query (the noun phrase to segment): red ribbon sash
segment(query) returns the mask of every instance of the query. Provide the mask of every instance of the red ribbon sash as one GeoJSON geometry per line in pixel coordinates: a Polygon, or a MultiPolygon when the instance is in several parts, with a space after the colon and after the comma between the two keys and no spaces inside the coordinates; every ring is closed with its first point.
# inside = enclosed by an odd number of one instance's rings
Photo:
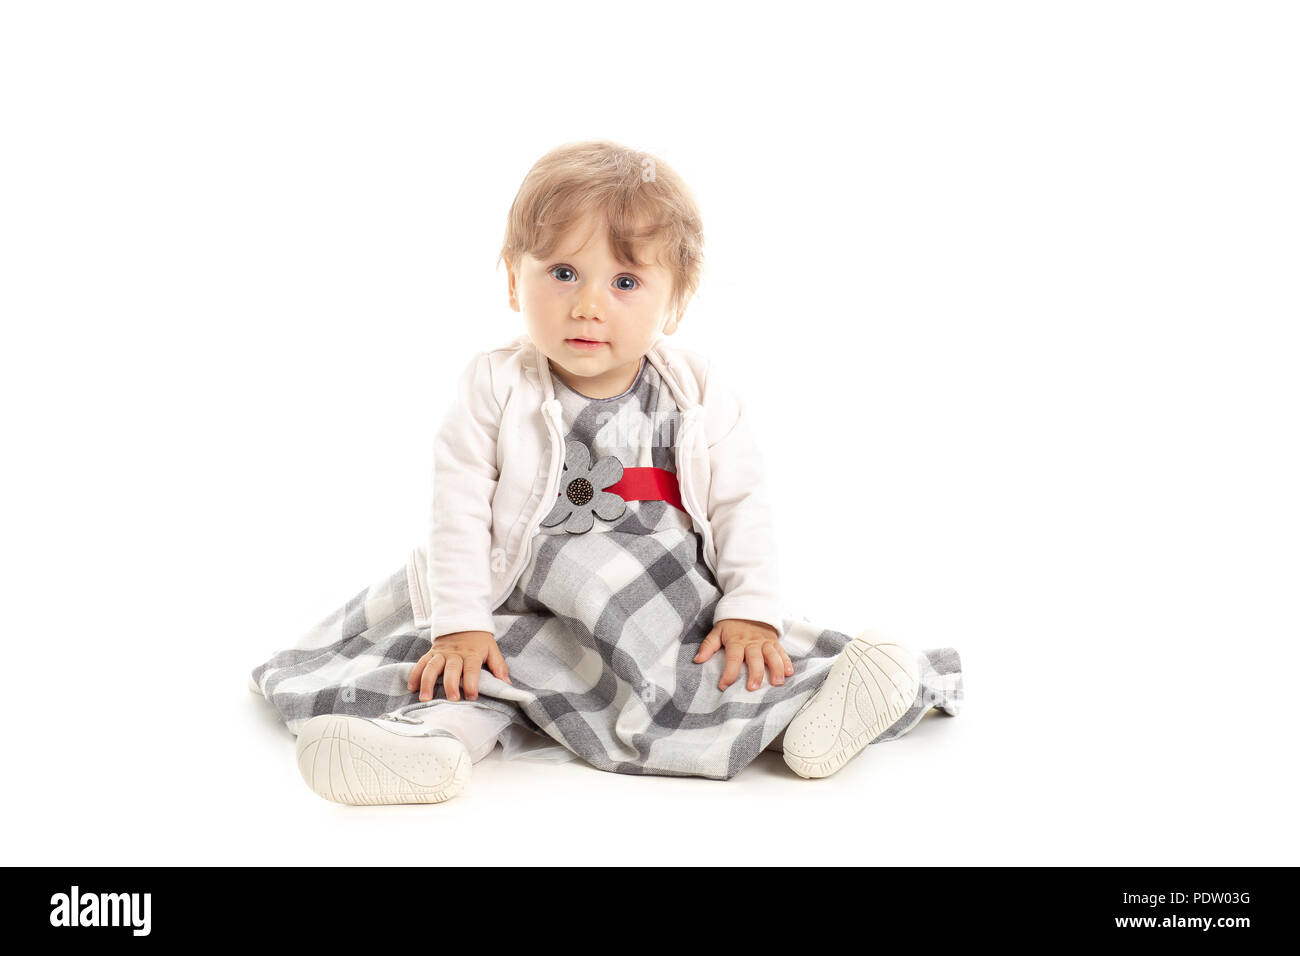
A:
{"type": "Polygon", "coordinates": [[[624,468],[623,476],[618,482],[603,489],[618,495],[628,501],[637,500],[662,500],[685,512],[681,499],[679,483],[675,473],[655,467],[624,468]]]}

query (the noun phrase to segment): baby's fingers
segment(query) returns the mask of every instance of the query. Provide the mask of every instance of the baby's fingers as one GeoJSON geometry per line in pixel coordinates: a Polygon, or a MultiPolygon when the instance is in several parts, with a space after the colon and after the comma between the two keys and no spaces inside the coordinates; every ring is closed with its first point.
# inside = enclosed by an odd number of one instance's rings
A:
{"type": "Polygon", "coordinates": [[[453,654],[447,661],[444,670],[443,679],[444,689],[448,700],[460,700],[460,680],[462,668],[462,661],[461,657],[453,654]]]}
{"type": "Polygon", "coordinates": [[[745,658],[749,676],[747,690],[757,690],[762,684],[764,672],[763,654],[760,644],[748,644],[745,649],[745,658]]]}
{"type": "Polygon", "coordinates": [[[465,658],[464,663],[464,672],[463,679],[465,698],[469,700],[476,700],[478,695],[478,678],[481,667],[480,662],[472,658],[465,658]]]}
{"type": "Polygon", "coordinates": [[[719,683],[719,690],[726,690],[739,676],[743,659],[742,649],[735,643],[727,646],[725,652],[725,663],[723,673],[719,683]]]}
{"type": "Polygon", "coordinates": [[[443,669],[446,658],[438,651],[428,659],[421,675],[420,684],[420,700],[428,700],[432,698],[438,677],[443,669]]]}
{"type": "Polygon", "coordinates": [[[722,646],[721,639],[721,629],[720,625],[715,625],[701,644],[694,659],[694,663],[705,663],[722,646]]]}
{"type": "Polygon", "coordinates": [[[423,657],[414,664],[408,677],[407,686],[409,691],[414,691],[418,688],[423,670],[425,669],[427,657],[423,657]]]}
{"type": "Polygon", "coordinates": [[[510,683],[507,664],[498,647],[493,647],[489,652],[487,659],[487,664],[491,673],[499,679],[506,683],[510,683]]]}
{"type": "Polygon", "coordinates": [[[763,648],[763,655],[768,667],[769,679],[772,685],[779,686],[785,682],[786,672],[786,662],[783,658],[779,648],[775,643],[766,643],[763,648]]]}

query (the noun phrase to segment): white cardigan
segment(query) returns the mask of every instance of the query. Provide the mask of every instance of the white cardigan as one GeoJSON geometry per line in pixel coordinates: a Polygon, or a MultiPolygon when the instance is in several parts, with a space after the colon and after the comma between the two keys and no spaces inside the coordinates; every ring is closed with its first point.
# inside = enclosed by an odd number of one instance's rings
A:
{"type": "MultiPolygon", "coordinates": [[[[536,531],[559,495],[564,459],[563,420],[547,359],[526,333],[505,346],[477,354],[459,377],[457,401],[442,422],[435,441],[432,510],[426,544],[411,551],[407,571],[416,628],[431,627],[431,637],[470,629],[495,633],[492,613],[508,598],[530,560],[536,531]]],[[[647,354],[681,410],[674,462],[683,504],[703,542],[703,554],[723,593],[712,621],[735,618],[766,622],[784,635],[773,528],[767,503],[761,455],[751,437],[740,399],[709,375],[710,361],[693,351],[666,346],[661,338],[647,354]]]]}

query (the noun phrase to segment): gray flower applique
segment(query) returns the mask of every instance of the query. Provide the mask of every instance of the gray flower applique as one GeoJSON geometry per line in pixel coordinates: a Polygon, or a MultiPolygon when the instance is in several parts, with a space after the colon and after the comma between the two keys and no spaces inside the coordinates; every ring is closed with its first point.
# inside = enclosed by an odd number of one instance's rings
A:
{"type": "Polygon", "coordinates": [[[554,527],[564,521],[564,530],[571,533],[585,533],[594,526],[594,516],[606,520],[613,520],[621,517],[626,509],[626,501],[618,495],[604,490],[620,481],[625,468],[616,456],[606,456],[591,464],[591,452],[582,442],[571,440],[566,443],[566,457],[560,484],[561,491],[553,508],[540,524],[545,527],[554,527]]]}

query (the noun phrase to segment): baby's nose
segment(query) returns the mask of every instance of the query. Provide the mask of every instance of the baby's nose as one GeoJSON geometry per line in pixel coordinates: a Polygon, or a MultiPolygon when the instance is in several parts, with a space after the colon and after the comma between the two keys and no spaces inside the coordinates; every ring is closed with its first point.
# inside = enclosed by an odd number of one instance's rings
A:
{"type": "Polygon", "coordinates": [[[598,319],[603,316],[603,304],[598,295],[593,293],[580,296],[576,299],[572,314],[573,318],[598,319]]]}

